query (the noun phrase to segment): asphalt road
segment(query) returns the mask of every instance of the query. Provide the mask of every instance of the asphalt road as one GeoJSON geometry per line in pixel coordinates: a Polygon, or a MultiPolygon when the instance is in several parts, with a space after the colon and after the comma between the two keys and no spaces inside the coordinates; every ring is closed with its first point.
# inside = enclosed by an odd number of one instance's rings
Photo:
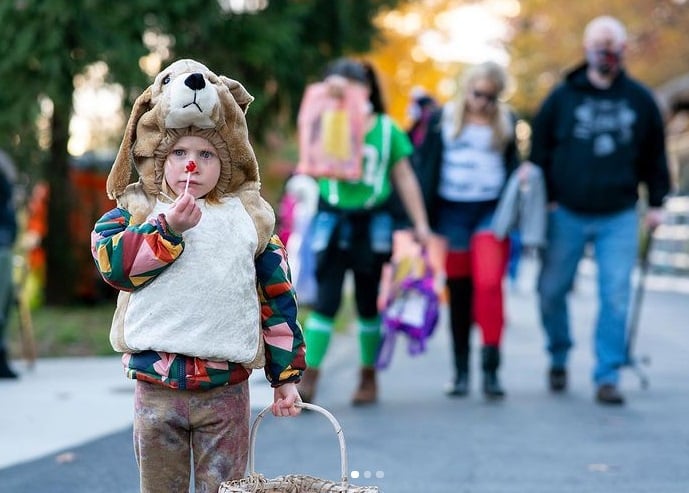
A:
{"type": "MultiPolygon", "coordinates": [[[[500,375],[508,395],[502,403],[486,402],[479,391],[478,351],[474,351],[472,393],[465,399],[449,399],[442,390],[451,373],[446,320],[442,321],[426,353],[416,357],[406,355],[405,340],[399,339],[391,367],[380,374],[380,404],[367,408],[353,408],[348,404],[356,382],[357,369],[348,356],[356,353],[354,334],[337,335],[327,356],[316,403],[328,409],[341,423],[347,444],[348,472],[353,484],[378,486],[384,493],[611,493],[689,493],[689,332],[689,303],[687,279],[648,277],[635,354],[650,357],[650,365],[643,368],[651,385],[643,389],[634,370],[625,369],[622,385],[628,404],[619,408],[602,407],[593,401],[591,339],[596,303],[592,267],[584,265],[572,299],[576,346],[571,358],[569,393],[554,397],[546,390],[545,373],[547,366],[533,292],[533,265],[525,264],[519,288],[508,291],[508,325],[504,342],[504,364],[500,375]]],[[[94,425],[91,438],[75,433],[84,418],[61,416],[58,405],[45,404],[32,424],[10,419],[10,413],[37,414],[27,387],[39,385],[30,375],[17,384],[1,384],[0,441],[0,493],[132,493],[138,491],[138,475],[132,452],[130,421],[131,393],[115,359],[105,358],[93,378],[109,388],[110,410],[99,413],[117,429],[94,425]],[[36,422],[40,422],[49,415],[62,430],[63,445],[52,451],[38,446],[49,431],[37,432],[36,422]],[[12,461],[12,450],[27,442],[35,444],[36,455],[12,461]],[[78,435],[73,444],[64,445],[70,434],[78,435]]],[[[288,473],[303,473],[337,480],[340,475],[339,446],[330,422],[310,411],[294,419],[265,417],[259,429],[256,451],[256,470],[270,477],[288,473]]],[[[269,401],[270,390],[261,378],[252,378],[255,412],[269,401]]],[[[61,397],[77,405],[88,396],[74,389],[61,397]]],[[[47,362],[52,375],[79,361],[47,362]]],[[[86,414],[93,403],[83,405],[86,414]]],[[[474,347],[480,342],[475,332],[474,347]]]]}

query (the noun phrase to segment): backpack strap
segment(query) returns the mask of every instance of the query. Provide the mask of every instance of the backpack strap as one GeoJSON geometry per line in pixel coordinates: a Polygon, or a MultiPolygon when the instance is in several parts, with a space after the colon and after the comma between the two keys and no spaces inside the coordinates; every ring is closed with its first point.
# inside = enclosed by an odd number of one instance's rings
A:
{"type": "Polygon", "coordinates": [[[380,165],[377,170],[377,175],[374,182],[374,189],[373,193],[366,203],[366,207],[370,207],[374,205],[379,195],[381,194],[385,180],[385,175],[388,168],[387,164],[390,159],[392,135],[392,123],[389,117],[384,114],[380,114],[381,128],[381,158],[380,165]]]}

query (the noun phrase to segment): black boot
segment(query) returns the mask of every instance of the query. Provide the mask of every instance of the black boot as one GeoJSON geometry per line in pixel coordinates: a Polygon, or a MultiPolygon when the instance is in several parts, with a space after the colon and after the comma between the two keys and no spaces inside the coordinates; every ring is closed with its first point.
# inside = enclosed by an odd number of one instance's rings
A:
{"type": "Polygon", "coordinates": [[[449,292],[450,318],[453,343],[453,351],[455,371],[455,377],[448,387],[447,392],[448,396],[459,397],[466,396],[469,391],[470,332],[473,321],[471,305],[472,305],[472,278],[452,278],[447,280],[447,285],[449,292]]]}
{"type": "Polygon", "coordinates": [[[12,371],[8,364],[6,349],[0,349],[0,379],[14,379],[18,378],[18,375],[12,371]]]}
{"type": "Polygon", "coordinates": [[[468,366],[469,360],[469,353],[467,351],[462,354],[454,353],[455,361],[455,378],[448,386],[446,392],[448,396],[455,397],[463,397],[469,394],[469,370],[468,366]]]}
{"type": "Polygon", "coordinates": [[[504,397],[505,393],[500,384],[497,373],[500,363],[500,351],[498,346],[483,346],[482,351],[483,387],[483,391],[486,398],[491,399],[499,399],[504,397]]]}

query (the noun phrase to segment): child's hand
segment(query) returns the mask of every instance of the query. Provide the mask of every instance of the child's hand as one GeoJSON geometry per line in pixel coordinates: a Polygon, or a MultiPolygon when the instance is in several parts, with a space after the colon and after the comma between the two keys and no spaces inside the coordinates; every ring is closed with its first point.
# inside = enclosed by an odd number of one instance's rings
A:
{"type": "Polygon", "coordinates": [[[190,193],[185,193],[172,204],[170,208],[165,214],[168,225],[174,232],[181,233],[197,225],[201,218],[202,213],[195,201],[194,197],[190,193]]]}
{"type": "Polygon", "coordinates": [[[301,408],[296,406],[296,404],[302,402],[298,392],[296,384],[292,383],[286,383],[274,389],[274,401],[272,405],[272,411],[273,415],[278,417],[285,416],[295,416],[301,413],[301,408]]]}

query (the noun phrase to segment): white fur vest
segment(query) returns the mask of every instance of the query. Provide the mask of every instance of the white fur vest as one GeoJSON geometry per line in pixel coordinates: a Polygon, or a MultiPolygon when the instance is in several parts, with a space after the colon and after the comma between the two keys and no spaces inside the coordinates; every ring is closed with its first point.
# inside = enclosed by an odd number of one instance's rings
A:
{"type": "MultiPolygon", "coordinates": [[[[254,257],[258,241],[256,227],[238,198],[225,199],[222,204],[207,204],[202,200],[198,201],[203,213],[200,223],[184,233],[185,249],[178,259],[148,285],[131,293],[124,316],[123,333],[125,345],[132,351],[151,350],[182,354],[206,359],[248,363],[256,357],[259,348],[260,308],[256,287],[256,277],[254,257]]],[[[169,204],[158,202],[149,217],[154,217],[167,210],[169,204]]]]}

